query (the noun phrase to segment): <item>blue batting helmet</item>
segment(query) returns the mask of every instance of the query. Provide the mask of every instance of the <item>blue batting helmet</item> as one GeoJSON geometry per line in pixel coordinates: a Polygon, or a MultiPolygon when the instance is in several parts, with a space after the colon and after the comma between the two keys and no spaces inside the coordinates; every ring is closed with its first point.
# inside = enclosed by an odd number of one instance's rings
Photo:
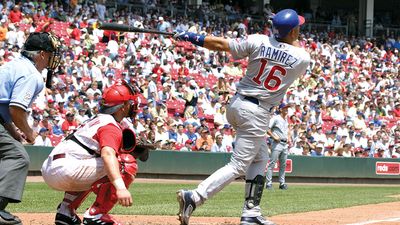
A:
{"type": "Polygon", "coordinates": [[[284,9],[275,14],[272,20],[274,28],[278,30],[278,37],[282,38],[287,36],[292,29],[298,26],[303,24],[305,21],[304,17],[298,15],[297,12],[291,9],[284,9]]]}

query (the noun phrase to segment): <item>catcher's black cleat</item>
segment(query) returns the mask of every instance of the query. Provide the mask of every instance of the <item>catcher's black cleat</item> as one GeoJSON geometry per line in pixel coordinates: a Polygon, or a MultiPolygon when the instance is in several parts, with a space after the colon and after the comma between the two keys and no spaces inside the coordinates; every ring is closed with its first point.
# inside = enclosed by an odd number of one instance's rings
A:
{"type": "Polygon", "coordinates": [[[55,225],[81,225],[82,222],[80,218],[75,214],[71,217],[65,215],[60,213],[57,213],[55,219],[55,225]]]}
{"type": "Polygon", "coordinates": [[[274,225],[276,224],[271,221],[267,220],[262,216],[259,216],[255,217],[241,217],[241,220],[240,225],[274,225]]]}
{"type": "Polygon", "coordinates": [[[178,218],[181,224],[182,225],[188,225],[190,217],[195,209],[196,209],[196,205],[192,197],[193,195],[192,191],[184,190],[179,190],[177,193],[177,199],[180,207],[178,215],[180,217],[178,218]]]}

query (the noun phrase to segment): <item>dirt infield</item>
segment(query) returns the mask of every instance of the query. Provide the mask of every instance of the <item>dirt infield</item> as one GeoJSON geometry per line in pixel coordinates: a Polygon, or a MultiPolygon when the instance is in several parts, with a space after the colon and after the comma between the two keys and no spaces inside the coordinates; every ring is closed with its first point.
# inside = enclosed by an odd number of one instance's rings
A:
{"type": "MultiPolygon", "coordinates": [[[[359,225],[368,224],[380,225],[387,224],[391,225],[400,224],[400,202],[393,202],[391,203],[385,203],[370,205],[366,205],[347,208],[343,208],[303,213],[280,215],[268,218],[279,225],[325,225],[348,224],[355,224],[359,225]]],[[[127,225],[178,225],[179,223],[176,216],[162,216],[118,215],[117,217],[127,225]]],[[[19,213],[18,216],[24,221],[24,225],[47,225],[54,224],[54,214],[45,213],[41,214],[37,213],[19,213]]],[[[191,220],[191,225],[228,225],[239,224],[239,218],[225,217],[193,217],[191,220]]]]}

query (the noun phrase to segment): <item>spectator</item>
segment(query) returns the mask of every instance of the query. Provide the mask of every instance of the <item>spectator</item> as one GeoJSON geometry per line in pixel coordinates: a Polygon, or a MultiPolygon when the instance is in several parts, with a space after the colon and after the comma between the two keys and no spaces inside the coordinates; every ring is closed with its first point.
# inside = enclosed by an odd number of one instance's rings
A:
{"type": "Polygon", "coordinates": [[[224,144],[222,140],[223,140],[223,136],[220,134],[218,134],[215,139],[215,141],[212,146],[211,148],[211,152],[228,152],[227,146],[224,144]]]}
{"type": "Polygon", "coordinates": [[[66,118],[64,122],[63,121],[61,128],[62,126],[62,131],[64,132],[65,136],[69,136],[68,135],[75,131],[78,126],[78,125],[75,119],[75,113],[72,111],[68,111],[66,114],[66,118]]]}
{"type": "Polygon", "coordinates": [[[23,18],[23,16],[18,5],[15,5],[12,10],[13,11],[10,11],[8,18],[11,23],[20,23],[23,18]]]}
{"type": "Polygon", "coordinates": [[[62,126],[61,128],[60,123],[61,119],[60,116],[55,116],[53,119],[52,134],[55,135],[62,135],[65,133],[62,130],[62,126]]]}
{"type": "Polygon", "coordinates": [[[304,140],[303,142],[303,140],[299,140],[297,141],[296,141],[294,146],[289,149],[289,154],[294,155],[302,155],[303,151],[304,140]]]}
{"type": "Polygon", "coordinates": [[[181,151],[192,151],[193,147],[192,143],[193,144],[192,140],[188,139],[189,140],[186,140],[184,144],[186,145],[179,150],[181,151]]]}
{"type": "Polygon", "coordinates": [[[189,139],[187,135],[187,134],[184,133],[184,128],[183,124],[178,124],[177,127],[178,128],[177,133],[177,139],[176,137],[177,143],[184,144],[185,144],[185,142],[189,139]]]}
{"type": "Polygon", "coordinates": [[[153,74],[150,76],[150,80],[148,84],[148,98],[149,100],[153,100],[153,102],[157,102],[158,100],[157,88],[156,84],[158,76],[157,74],[153,74]]]}
{"type": "Polygon", "coordinates": [[[400,144],[396,144],[394,147],[395,149],[393,153],[392,154],[392,158],[400,158],[400,144]]]}
{"type": "Polygon", "coordinates": [[[324,147],[323,144],[318,144],[315,149],[316,150],[311,150],[311,152],[310,156],[317,157],[322,157],[324,156],[323,149],[324,151],[324,147]]]}
{"type": "Polygon", "coordinates": [[[168,118],[168,115],[166,110],[166,106],[165,104],[161,102],[157,102],[156,105],[157,106],[150,111],[152,118],[159,118],[164,119],[168,118]]]}
{"type": "Polygon", "coordinates": [[[179,112],[175,112],[174,114],[173,121],[177,124],[183,124],[183,122],[180,116],[180,113],[179,112]]]}
{"type": "Polygon", "coordinates": [[[200,136],[196,141],[196,147],[198,151],[211,151],[211,148],[213,144],[213,141],[210,135],[208,134],[210,133],[209,130],[205,129],[204,129],[200,131],[200,136]]]}
{"type": "Polygon", "coordinates": [[[354,119],[353,124],[355,129],[358,130],[363,130],[367,129],[366,123],[364,119],[363,115],[364,114],[360,111],[357,112],[357,117],[354,119]]]}
{"type": "Polygon", "coordinates": [[[45,128],[41,128],[38,133],[39,135],[35,138],[34,145],[35,146],[42,146],[51,147],[52,145],[51,141],[48,137],[48,130],[45,128]]]}
{"type": "Polygon", "coordinates": [[[155,139],[156,141],[161,140],[161,145],[165,144],[169,139],[169,134],[164,128],[164,122],[160,121],[159,120],[156,124],[155,139]]]}
{"type": "Polygon", "coordinates": [[[337,101],[334,105],[334,109],[332,109],[330,114],[334,120],[339,121],[344,121],[345,119],[345,117],[343,111],[341,107],[341,104],[338,102],[337,101]]]}
{"type": "Polygon", "coordinates": [[[176,142],[177,142],[178,136],[177,128],[177,124],[175,123],[173,123],[169,125],[170,129],[168,130],[169,138],[170,141],[173,140],[176,142]]]}
{"type": "Polygon", "coordinates": [[[41,118],[39,115],[35,115],[34,117],[33,115],[33,124],[31,126],[32,130],[37,133],[39,133],[39,131],[41,128],[40,124],[41,118]]]}
{"type": "Polygon", "coordinates": [[[82,107],[78,109],[78,115],[76,115],[76,121],[77,125],[79,125],[90,119],[88,115],[86,113],[87,109],[86,109],[82,107]]]}
{"type": "Polygon", "coordinates": [[[46,111],[43,115],[43,117],[41,121],[40,126],[42,128],[46,128],[49,132],[50,133],[54,132],[52,130],[52,126],[50,122],[49,123],[50,116],[46,111]]]}

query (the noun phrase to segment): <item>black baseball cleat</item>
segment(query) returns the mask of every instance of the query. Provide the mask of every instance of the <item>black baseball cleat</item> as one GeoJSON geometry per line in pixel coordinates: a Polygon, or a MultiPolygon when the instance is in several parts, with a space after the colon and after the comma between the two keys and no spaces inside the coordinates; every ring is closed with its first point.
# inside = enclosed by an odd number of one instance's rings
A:
{"type": "Polygon", "coordinates": [[[81,225],[82,222],[80,218],[75,214],[71,217],[65,215],[60,213],[57,213],[55,219],[55,225],[81,225]]]}
{"type": "Polygon", "coordinates": [[[271,185],[266,185],[266,189],[269,190],[273,190],[273,186],[271,185]]]}
{"type": "Polygon", "coordinates": [[[262,216],[259,216],[255,217],[241,217],[240,225],[274,225],[276,224],[271,221],[267,220],[262,216]]]}
{"type": "Polygon", "coordinates": [[[288,188],[287,184],[280,184],[279,189],[283,190],[287,190],[288,188]]]}
{"type": "Polygon", "coordinates": [[[7,211],[3,210],[0,210],[0,224],[3,225],[22,225],[22,221],[19,218],[19,217],[13,215],[7,211]]]}
{"type": "Polygon", "coordinates": [[[178,214],[179,218],[177,219],[179,220],[181,225],[188,225],[190,217],[195,209],[196,209],[196,205],[192,197],[193,195],[192,191],[184,190],[179,190],[177,193],[177,199],[179,203],[179,207],[180,207],[178,214]]]}

